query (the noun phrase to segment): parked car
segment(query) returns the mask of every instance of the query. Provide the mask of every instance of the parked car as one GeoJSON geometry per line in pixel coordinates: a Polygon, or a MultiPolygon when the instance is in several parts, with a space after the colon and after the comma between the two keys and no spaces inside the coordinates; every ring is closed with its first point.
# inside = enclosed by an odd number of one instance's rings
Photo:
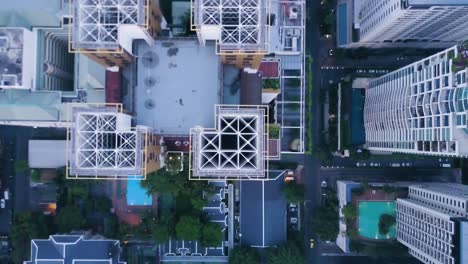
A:
{"type": "Polygon", "coordinates": [[[5,208],[5,203],[6,205],[5,199],[1,199],[0,202],[0,208],[5,208]]]}
{"type": "Polygon", "coordinates": [[[367,164],[362,162],[361,163],[359,162],[355,164],[357,165],[355,166],[359,167],[363,167],[367,166],[367,164]]]}
{"type": "Polygon", "coordinates": [[[401,167],[401,164],[399,163],[391,163],[390,166],[393,167],[401,167]]]}
{"type": "Polygon", "coordinates": [[[328,187],[327,186],[327,182],[326,181],[322,181],[321,183],[321,187],[324,188],[328,187]]]}
{"type": "Polygon", "coordinates": [[[310,239],[310,248],[313,249],[314,247],[314,239],[310,239]]]}
{"type": "Polygon", "coordinates": [[[447,168],[451,168],[451,164],[449,163],[442,163],[441,162],[440,167],[447,168]]]}
{"type": "Polygon", "coordinates": [[[292,217],[291,219],[290,217],[290,221],[292,224],[296,224],[298,222],[298,218],[296,217],[292,217]]]}
{"type": "Polygon", "coordinates": [[[5,200],[9,200],[9,190],[5,190],[4,193],[4,198],[5,200]]]}

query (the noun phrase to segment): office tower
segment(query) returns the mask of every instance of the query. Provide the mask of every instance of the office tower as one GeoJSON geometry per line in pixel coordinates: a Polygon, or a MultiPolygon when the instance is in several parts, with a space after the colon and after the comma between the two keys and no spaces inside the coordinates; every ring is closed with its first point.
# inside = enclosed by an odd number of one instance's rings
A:
{"type": "Polygon", "coordinates": [[[425,263],[438,264],[463,264],[468,263],[467,253],[468,249],[466,244],[468,237],[468,186],[451,183],[428,183],[426,184],[414,185],[409,187],[408,198],[402,199],[397,199],[397,240],[408,247],[410,254],[425,263]]]}
{"type": "Polygon", "coordinates": [[[468,100],[468,44],[465,42],[387,74],[371,81],[366,92],[364,112],[364,122],[366,134],[366,147],[371,150],[398,152],[420,154],[442,155],[463,157],[468,155],[468,133],[467,120],[468,100]]]}
{"type": "Polygon", "coordinates": [[[360,39],[356,44],[379,43],[399,45],[403,45],[417,42],[419,47],[431,47],[450,46],[461,40],[465,39],[468,33],[468,0],[363,0],[360,6],[358,23],[360,39]]]}

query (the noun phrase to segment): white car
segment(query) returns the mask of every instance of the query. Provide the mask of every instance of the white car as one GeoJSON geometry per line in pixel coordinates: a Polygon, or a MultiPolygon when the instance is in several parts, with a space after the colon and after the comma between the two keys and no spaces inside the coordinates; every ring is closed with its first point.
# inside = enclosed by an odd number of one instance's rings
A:
{"type": "Polygon", "coordinates": [[[322,181],[321,183],[321,187],[324,188],[328,187],[327,186],[327,182],[326,181],[322,181]]]}
{"type": "Polygon", "coordinates": [[[1,199],[0,202],[0,208],[5,208],[5,199],[1,199]]]}

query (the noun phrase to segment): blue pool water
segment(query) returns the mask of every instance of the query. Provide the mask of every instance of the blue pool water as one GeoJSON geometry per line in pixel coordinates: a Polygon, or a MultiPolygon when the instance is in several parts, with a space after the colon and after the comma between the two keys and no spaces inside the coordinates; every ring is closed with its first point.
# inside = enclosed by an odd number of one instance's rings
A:
{"type": "Polygon", "coordinates": [[[127,182],[127,192],[126,190],[127,205],[135,205],[137,206],[152,205],[152,197],[151,195],[147,195],[146,190],[141,187],[140,184],[141,180],[130,180],[128,181],[127,182]]]}

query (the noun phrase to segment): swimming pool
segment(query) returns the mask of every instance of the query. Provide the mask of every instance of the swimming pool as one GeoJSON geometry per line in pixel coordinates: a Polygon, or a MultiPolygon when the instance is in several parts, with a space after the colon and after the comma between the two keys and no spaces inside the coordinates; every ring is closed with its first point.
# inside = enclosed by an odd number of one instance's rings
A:
{"type": "Polygon", "coordinates": [[[147,195],[146,190],[141,187],[140,184],[141,180],[131,180],[127,181],[127,189],[126,193],[127,205],[144,206],[148,206],[152,205],[152,195],[147,195]]]}
{"type": "Polygon", "coordinates": [[[379,230],[378,225],[380,216],[383,214],[387,214],[391,215],[395,217],[396,213],[395,206],[395,202],[385,201],[362,201],[364,202],[359,202],[358,215],[359,235],[365,238],[374,239],[390,239],[395,237],[395,224],[391,227],[389,232],[387,235],[383,235],[379,234],[379,230]]]}

